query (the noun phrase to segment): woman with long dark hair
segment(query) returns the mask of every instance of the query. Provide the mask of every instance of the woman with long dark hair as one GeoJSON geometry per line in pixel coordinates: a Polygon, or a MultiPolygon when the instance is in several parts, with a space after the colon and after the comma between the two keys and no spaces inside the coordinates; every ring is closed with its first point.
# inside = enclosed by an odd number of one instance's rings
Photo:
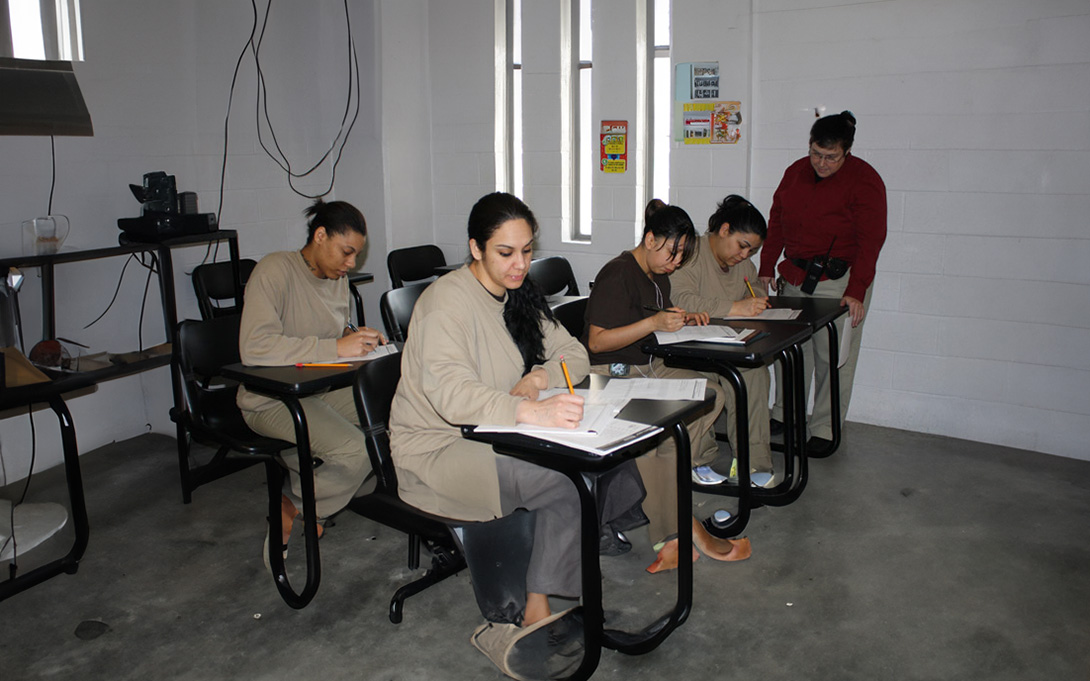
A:
{"type": "MultiPolygon", "coordinates": [[[[520,624],[525,629],[551,621],[549,595],[574,598],[581,596],[580,547],[580,512],[578,494],[567,476],[514,458],[497,456],[489,445],[462,438],[459,424],[526,424],[575,428],[583,417],[583,397],[566,393],[539,400],[542,390],[566,386],[561,361],[562,357],[575,383],[583,379],[590,369],[585,349],[555,321],[542,293],[528,277],[537,222],[529,208],[519,199],[507,193],[492,193],[477,201],[468,219],[469,265],[439,278],[426,289],[415,305],[402,358],[402,376],[390,411],[391,444],[402,500],[426,511],[464,520],[485,521],[510,514],[518,508],[536,511],[532,553],[526,576],[526,601],[520,624]]],[[[502,659],[488,650],[490,645],[505,646],[520,633],[513,624],[480,627],[472,641],[506,672],[502,659]]]]}

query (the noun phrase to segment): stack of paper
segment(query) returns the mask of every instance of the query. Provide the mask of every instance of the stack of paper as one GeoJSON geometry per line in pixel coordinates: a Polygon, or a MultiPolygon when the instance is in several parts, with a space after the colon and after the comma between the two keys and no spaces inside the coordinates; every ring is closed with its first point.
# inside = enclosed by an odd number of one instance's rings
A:
{"type": "Polygon", "coordinates": [[[737,329],[727,326],[707,325],[709,326],[687,326],[675,332],[655,332],[656,342],[661,345],[694,341],[744,345],[750,336],[754,335],[757,331],[750,329],[737,329]]]}

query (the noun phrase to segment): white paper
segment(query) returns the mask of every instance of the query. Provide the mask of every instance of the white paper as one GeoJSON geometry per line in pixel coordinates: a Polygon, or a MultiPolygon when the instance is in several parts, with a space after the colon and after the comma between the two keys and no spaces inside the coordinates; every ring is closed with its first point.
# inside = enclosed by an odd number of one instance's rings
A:
{"type": "Polygon", "coordinates": [[[791,320],[796,318],[801,314],[801,310],[797,310],[786,308],[767,308],[759,314],[755,316],[737,316],[715,317],[716,320],[748,320],[771,321],[778,321],[791,320]]]}
{"type": "Polygon", "coordinates": [[[614,418],[610,420],[607,427],[597,434],[588,437],[566,434],[557,434],[535,435],[541,439],[560,444],[601,456],[604,456],[639,441],[656,435],[662,431],[661,427],[642,424],[614,418]]]}
{"type": "Polygon", "coordinates": [[[482,432],[507,433],[515,433],[538,436],[552,434],[579,436],[593,436],[605,431],[617,411],[612,404],[584,404],[584,417],[578,427],[573,429],[558,427],[551,427],[528,424],[518,424],[511,426],[486,424],[477,426],[475,431],[482,432]]]}
{"type": "Polygon", "coordinates": [[[682,400],[704,400],[707,380],[703,378],[685,379],[643,378],[611,379],[604,389],[600,391],[596,399],[609,402],[625,404],[631,399],[682,400]]]}
{"type": "Polygon", "coordinates": [[[686,326],[676,332],[655,332],[656,342],[661,345],[693,341],[729,343],[743,344],[743,339],[755,331],[748,329],[736,329],[726,326],[707,325],[709,326],[686,326]]]}
{"type": "Polygon", "coordinates": [[[369,361],[383,356],[395,354],[400,352],[392,342],[385,345],[380,345],[366,355],[362,356],[338,358],[336,362],[354,362],[369,361]]]}

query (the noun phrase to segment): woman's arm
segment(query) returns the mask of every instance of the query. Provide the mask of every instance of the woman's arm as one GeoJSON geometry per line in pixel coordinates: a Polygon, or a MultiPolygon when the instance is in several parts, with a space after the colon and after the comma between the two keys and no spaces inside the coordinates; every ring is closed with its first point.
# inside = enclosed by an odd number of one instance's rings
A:
{"type": "Polygon", "coordinates": [[[338,338],[294,337],[286,335],[282,319],[289,287],[283,274],[272,268],[263,268],[260,262],[246,286],[245,299],[240,326],[239,346],[242,362],[249,365],[277,366],[301,362],[316,362],[334,360],[338,355],[338,338]]]}
{"type": "Polygon", "coordinates": [[[610,329],[591,324],[588,333],[588,346],[591,352],[596,354],[619,350],[637,342],[655,331],[676,331],[685,326],[689,316],[682,308],[673,307],[666,311],[660,312],[630,324],[610,329]]]}

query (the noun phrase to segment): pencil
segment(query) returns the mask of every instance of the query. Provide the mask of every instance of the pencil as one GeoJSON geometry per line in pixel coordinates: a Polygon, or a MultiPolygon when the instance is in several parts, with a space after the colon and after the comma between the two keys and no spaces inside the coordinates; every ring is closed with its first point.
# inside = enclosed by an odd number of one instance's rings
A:
{"type": "Polygon", "coordinates": [[[751,296],[752,297],[756,298],[756,296],[749,281],[748,282],[748,277],[744,277],[744,280],[751,296]]]}
{"type": "Polygon", "coordinates": [[[349,363],[296,363],[294,367],[348,367],[353,366],[349,363]]]}
{"type": "Polygon", "coordinates": [[[569,372],[565,361],[563,355],[560,355],[560,363],[566,382],[570,394],[574,394],[574,389],[571,380],[569,372]]]}
{"type": "Polygon", "coordinates": [[[681,314],[685,312],[678,310],[666,309],[648,305],[644,305],[642,309],[654,312],[667,312],[681,314]]]}

